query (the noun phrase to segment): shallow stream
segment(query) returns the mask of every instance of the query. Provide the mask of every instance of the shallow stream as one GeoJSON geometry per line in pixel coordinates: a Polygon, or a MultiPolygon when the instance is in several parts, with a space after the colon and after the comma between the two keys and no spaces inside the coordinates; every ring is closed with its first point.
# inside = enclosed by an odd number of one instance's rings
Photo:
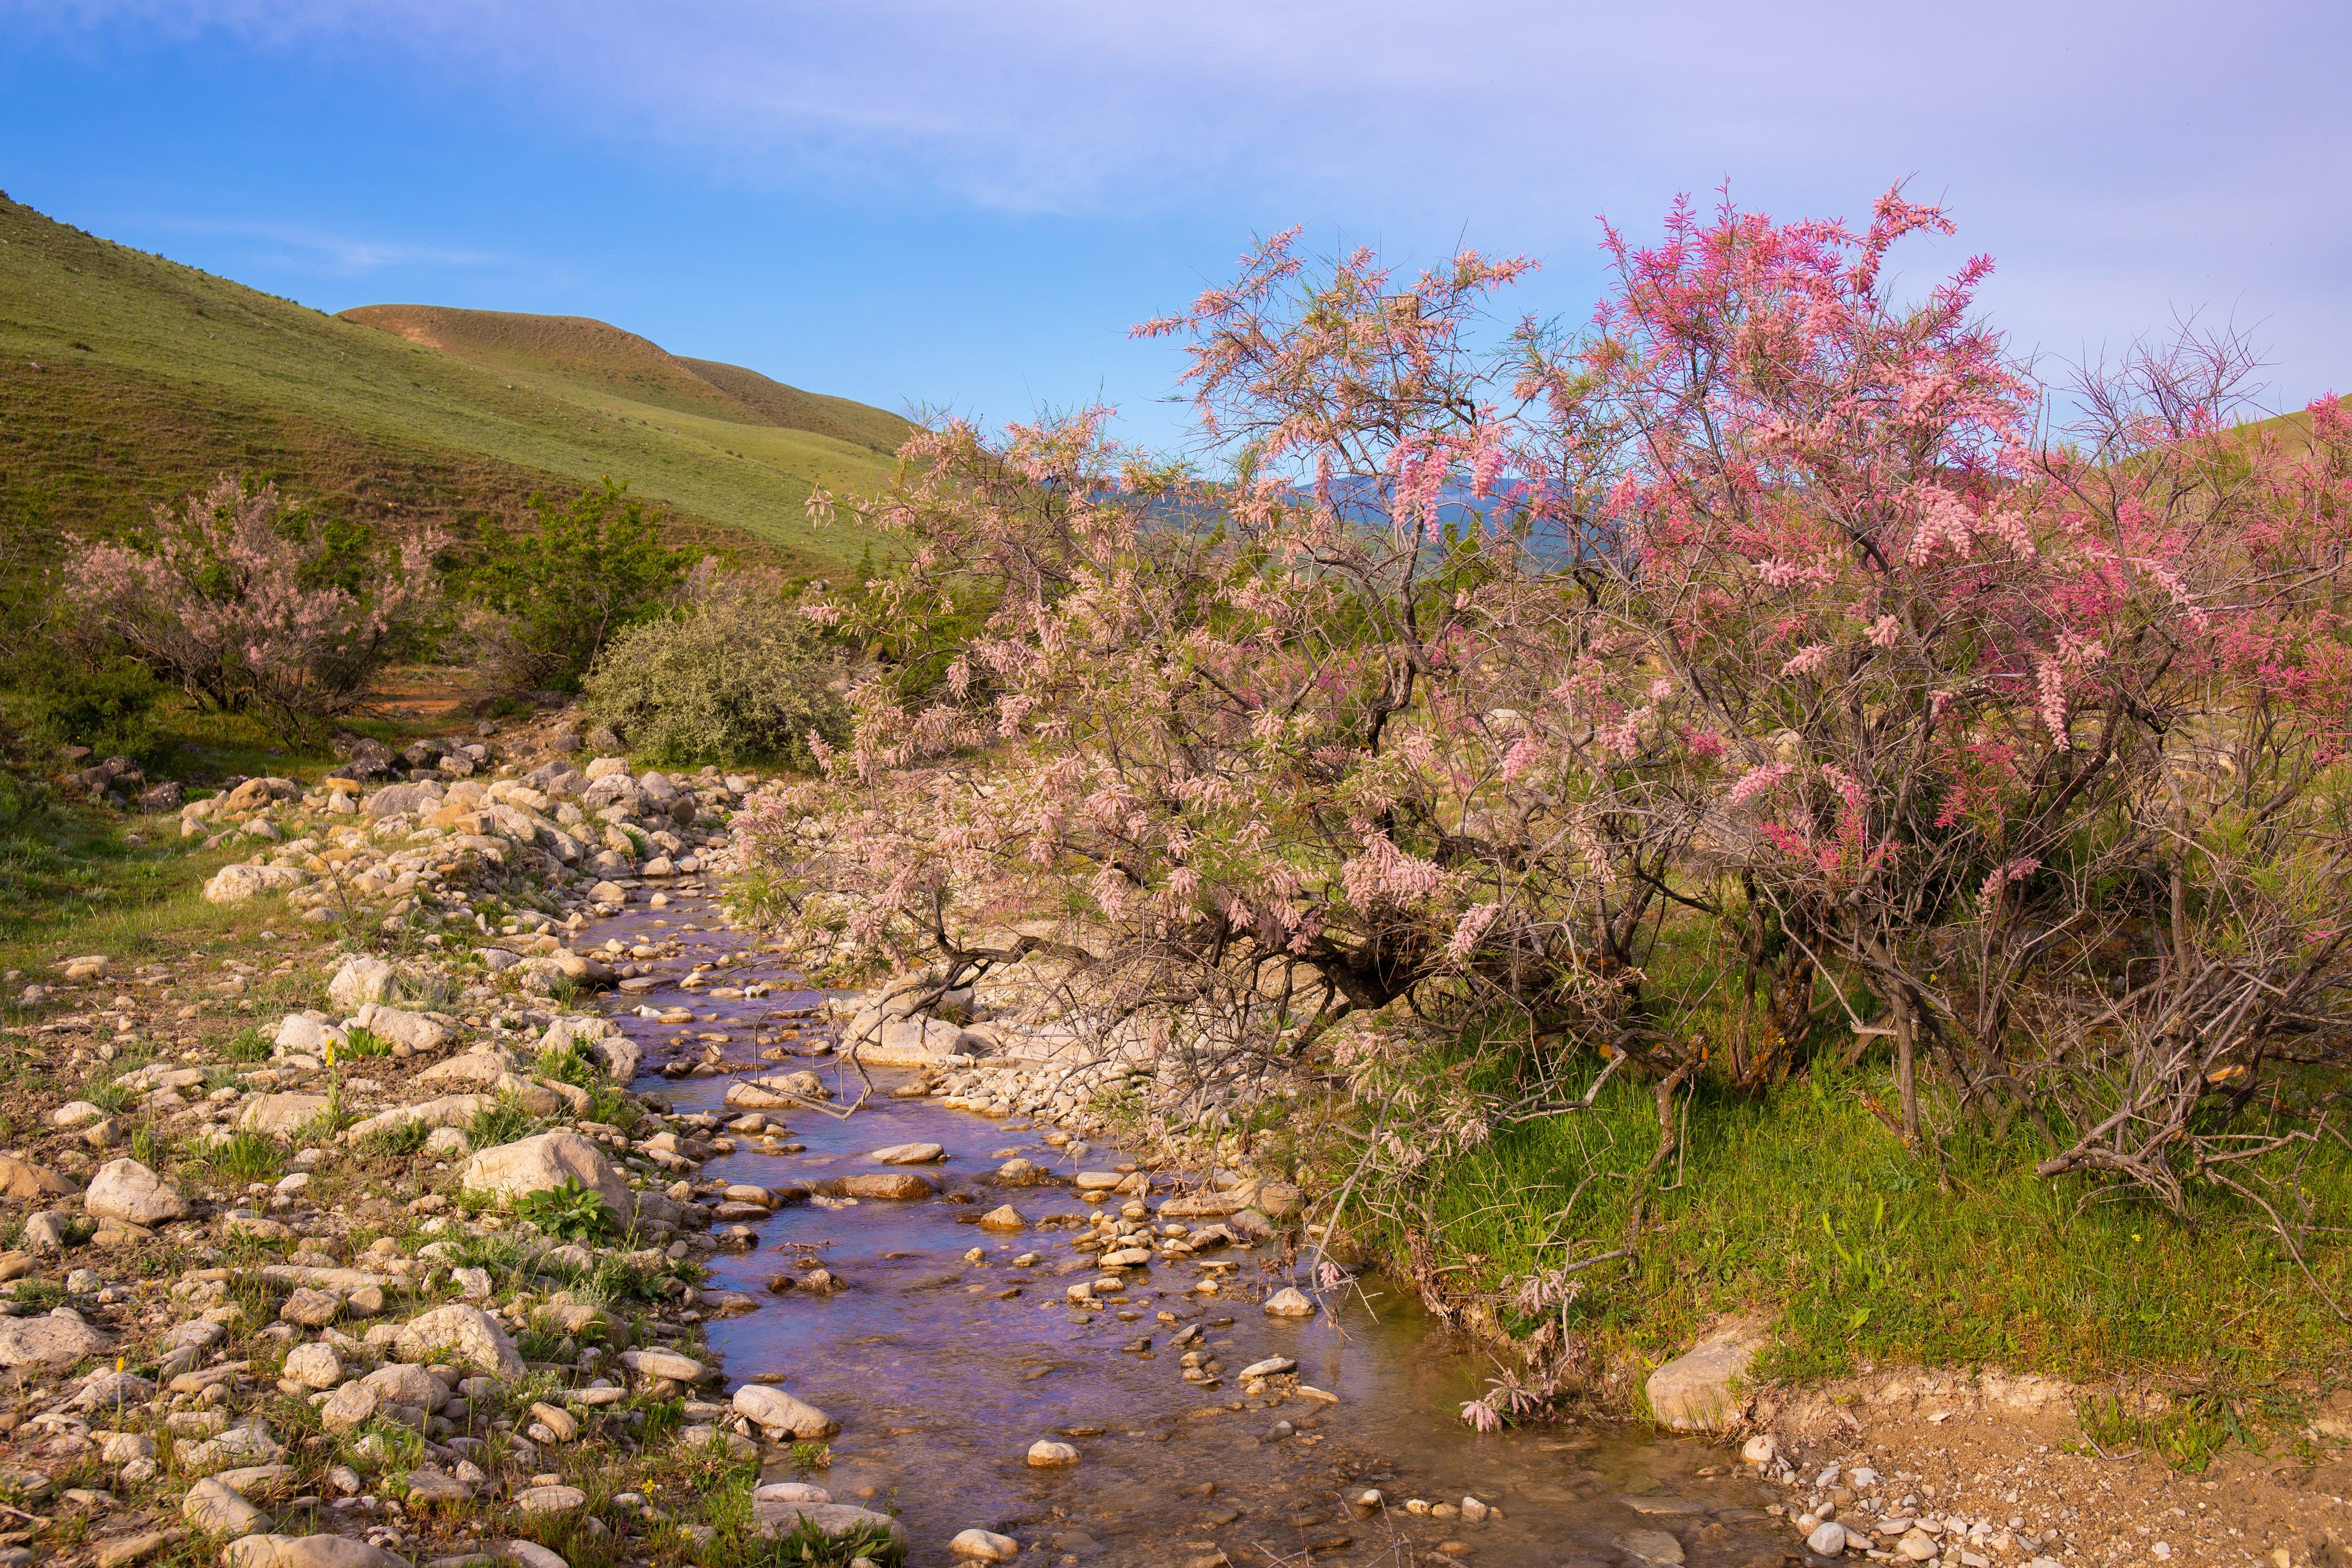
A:
{"type": "MultiPolygon", "coordinates": [[[[779,1113],[800,1153],[761,1152],[749,1140],[707,1162],[700,1174],[770,1187],[887,1170],[867,1156],[889,1143],[939,1142],[948,1158],[918,1170],[947,1191],[927,1201],[791,1205],[755,1224],[757,1249],[713,1257],[709,1289],[750,1292],[759,1309],[705,1325],[731,1387],[763,1373],[842,1423],[827,1468],[803,1478],[904,1519],[916,1567],[950,1563],[945,1542],[973,1525],[1017,1538],[1024,1563],[1168,1565],[1300,1563],[1535,1565],[1778,1564],[1790,1559],[1787,1528],[1761,1511],[1769,1495],[1725,1448],[1601,1426],[1542,1426],[1478,1436],[1457,1418],[1490,1371],[1396,1288],[1373,1277],[1303,1323],[1262,1312],[1273,1247],[1207,1254],[1238,1261],[1229,1301],[1186,1292],[1200,1277],[1180,1267],[1137,1270],[1125,1296],[1089,1314],[1066,1301],[1081,1230],[1039,1227],[1041,1219],[1092,1212],[1068,1186],[994,1187],[985,1178],[1017,1154],[1063,1177],[1129,1162],[1098,1144],[1077,1161],[1042,1141],[1049,1130],[887,1096],[906,1074],[877,1069],[878,1094],[846,1121],[811,1111],[779,1113]],[[1300,1381],[1339,1395],[1339,1404],[1245,1398],[1233,1372],[1272,1355],[1297,1358],[1300,1381]],[[1183,1382],[1171,1337],[1192,1323],[1230,1371],[1213,1391],[1183,1382]],[[766,1280],[822,1267],[844,1283],[832,1294],[768,1292],[766,1280]],[[1458,1506],[1466,1495],[1499,1510],[1484,1523],[1405,1511],[1407,1499],[1458,1506]],[[1073,1468],[1032,1469],[1024,1457],[1039,1438],[1069,1441],[1081,1456],[1073,1468]],[[978,1215],[1008,1201],[1031,1223],[1012,1235],[980,1229],[978,1215]],[[1367,1515],[1349,1504],[1366,1487],[1381,1489],[1389,1506],[1367,1515]]],[[[693,1009],[691,1025],[622,1015],[621,1025],[646,1048],[647,1073],[634,1086],[682,1111],[719,1113],[733,1075],[666,1079],[652,1069],[724,1037],[727,1065],[782,1072],[812,1067],[855,1096],[856,1078],[824,1058],[760,1062],[762,1048],[824,1038],[820,1026],[782,1017],[819,1000],[786,984],[780,963],[758,953],[723,973],[728,988],[764,980],[781,988],[763,998],[721,999],[667,987],[628,1003],[693,1009]]],[[[677,890],[666,909],[635,904],[590,934],[631,942],[677,937],[690,961],[750,949],[706,894],[677,890]]]]}

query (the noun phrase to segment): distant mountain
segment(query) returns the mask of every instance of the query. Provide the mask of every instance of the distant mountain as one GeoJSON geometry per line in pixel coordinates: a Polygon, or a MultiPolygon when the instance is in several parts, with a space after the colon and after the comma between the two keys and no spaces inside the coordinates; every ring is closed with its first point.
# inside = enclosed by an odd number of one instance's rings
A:
{"type": "Polygon", "coordinates": [[[813,483],[855,494],[884,484],[904,422],[878,409],[790,387],[738,367],[684,360],[604,322],[415,307],[372,307],[343,320],[82,232],[0,196],[0,553],[12,567],[50,552],[58,531],[108,531],[142,520],[149,507],[233,470],[268,479],[354,520],[435,522],[462,535],[516,512],[530,491],[567,492],[610,474],[666,508],[672,534],[820,573],[854,562],[871,536],[850,525],[812,530],[802,507],[813,483]]]}

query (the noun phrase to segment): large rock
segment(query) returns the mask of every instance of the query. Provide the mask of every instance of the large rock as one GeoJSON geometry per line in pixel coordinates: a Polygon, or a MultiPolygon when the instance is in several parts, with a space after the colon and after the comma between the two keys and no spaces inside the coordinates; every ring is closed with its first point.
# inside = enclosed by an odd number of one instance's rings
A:
{"type": "Polygon", "coordinates": [[[856,1059],[868,1065],[915,1066],[938,1065],[953,1055],[974,1054],[962,1029],[943,1020],[909,1017],[881,1023],[873,1037],[855,1046],[856,1059]]]}
{"type": "Polygon", "coordinates": [[[62,1367],[108,1349],[111,1342],[106,1334],[76,1319],[52,1316],[0,1321],[0,1367],[42,1366],[62,1367]]]}
{"type": "Polygon", "coordinates": [[[92,1180],[83,1200],[86,1213],[96,1218],[111,1218],[147,1227],[186,1216],[190,1211],[186,1198],[138,1161],[124,1157],[106,1163],[92,1180]]]}
{"type": "Polygon", "coordinates": [[[284,892],[309,880],[306,874],[296,868],[272,865],[258,866],[234,864],[221,868],[205,886],[202,894],[208,902],[222,905],[242,902],[264,894],[284,892]]]}
{"type": "Polygon", "coordinates": [[[329,983],[330,1003],[347,1015],[355,1013],[362,1005],[383,1001],[393,990],[398,971],[388,961],[357,954],[346,960],[329,983]]]}
{"type": "Polygon", "coordinates": [[[280,1138],[289,1138],[299,1129],[316,1120],[330,1105],[327,1096],[289,1092],[259,1096],[248,1102],[239,1116],[238,1126],[245,1131],[260,1132],[280,1138]]]}
{"type": "Polygon", "coordinates": [[[805,1070],[752,1079],[739,1079],[730,1087],[724,1098],[727,1106],[748,1110],[763,1110],[821,1102],[832,1097],[816,1073],[805,1070]]]}
{"type": "Polygon", "coordinates": [[[395,1353],[404,1362],[435,1363],[446,1356],[492,1376],[520,1377],[526,1371],[522,1359],[503,1329],[477,1308],[454,1304],[432,1310],[402,1326],[394,1342],[395,1353]]]}
{"type": "Polygon", "coordinates": [[[488,1193],[507,1202],[530,1193],[560,1189],[571,1179],[600,1193],[620,1226],[627,1226],[635,1216],[635,1197],[625,1180],[594,1143],[574,1133],[549,1132],[480,1152],[468,1162],[461,1175],[466,1190],[488,1193]]]}
{"type": "Polygon", "coordinates": [[[332,1346],[324,1342],[313,1342],[298,1346],[287,1355],[282,1376],[310,1389],[320,1390],[334,1388],[342,1381],[343,1371],[340,1358],[332,1346]]]}
{"type": "Polygon", "coordinates": [[[1296,1288],[1286,1287],[1270,1295],[1263,1309],[1268,1316],[1286,1318],[1303,1318],[1314,1316],[1318,1309],[1314,1301],[1296,1288]]]}
{"type": "Polygon", "coordinates": [[[354,1382],[340,1387],[319,1406],[321,1424],[331,1435],[344,1436],[360,1428],[374,1416],[379,1402],[377,1391],[363,1383],[354,1382]]]}
{"type": "Polygon", "coordinates": [[[878,1532],[894,1544],[904,1548],[905,1530],[894,1517],[846,1504],[793,1501],[782,1498],[754,1498],[754,1513],[758,1532],[762,1538],[775,1540],[806,1526],[832,1541],[869,1531],[878,1532]]]}
{"type": "Polygon", "coordinates": [[[1766,1342],[1759,1326],[1743,1322],[1719,1331],[1699,1341],[1690,1351],[1657,1368],[1646,1382],[1645,1392],[1654,1419],[1678,1431],[1717,1430],[1735,1420],[1745,1402],[1740,1387],[1756,1352],[1766,1342]]]}
{"type": "Polygon", "coordinates": [[[981,1529],[963,1530],[950,1542],[948,1549],[951,1556],[961,1561],[986,1563],[1005,1563],[1013,1561],[1020,1553],[1019,1544],[1014,1539],[981,1529]]]}
{"type": "Polygon", "coordinates": [[[327,1533],[299,1537],[263,1533],[248,1535],[230,1543],[223,1552],[223,1568],[409,1568],[404,1560],[362,1541],[327,1533]]]}
{"type": "Polygon", "coordinates": [[[435,1049],[448,1038],[449,1030],[436,1020],[419,1014],[369,1002],[358,1008],[354,1022],[381,1038],[421,1051],[435,1049]]]}
{"type": "Polygon", "coordinates": [[[272,1521],[234,1489],[214,1478],[198,1480],[190,1489],[183,1503],[183,1516],[194,1529],[215,1536],[241,1537],[267,1528],[272,1521]]]}
{"type": "Polygon", "coordinates": [[[502,1052],[492,1047],[479,1047],[448,1058],[423,1070],[407,1081],[417,1089],[475,1091],[494,1090],[503,1080],[514,1077],[512,1065],[502,1052]]]}
{"type": "Polygon", "coordinates": [[[943,1146],[935,1142],[910,1142],[891,1145],[874,1150],[869,1157],[881,1163],[896,1165],[908,1165],[936,1163],[946,1155],[943,1146]]]}
{"type": "Polygon", "coordinates": [[[841,1429],[838,1422],[817,1408],[781,1390],[759,1384],[748,1384],[737,1390],[732,1398],[733,1409],[776,1439],[776,1435],[787,1435],[801,1440],[816,1440],[835,1435],[841,1429]]]}
{"type": "Polygon", "coordinates": [[[53,1170],[8,1156],[0,1156],[0,1197],[19,1201],[28,1201],[69,1194],[79,1189],[70,1179],[53,1170]]]}

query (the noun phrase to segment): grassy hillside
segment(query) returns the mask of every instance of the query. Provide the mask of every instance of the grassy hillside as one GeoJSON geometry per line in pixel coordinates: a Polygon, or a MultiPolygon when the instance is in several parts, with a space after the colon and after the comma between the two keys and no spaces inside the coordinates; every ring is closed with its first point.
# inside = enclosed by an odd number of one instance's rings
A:
{"type": "Polygon", "coordinates": [[[646,338],[594,320],[411,305],[374,305],[345,310],[342,317],[541,384],[545,389],[588,403],[619,401],[730,423],[771,426],[824,436],[887,456],[901,443],[909,428],[905,419],[876,408],[791,387],[740,366],[675,356],[646,338]]]}
{"type": "MultiPolygon", "coordinates": [[[[873,489],[889,470],[872,441],[745,419],[753,405],[641,340],[598,323],[571,323],[643,348],[675,369],[671,380],[580,382],[578,354],[546,353],[552,369],[509,371],[330,315],[80,232],[0,197],[0,523],[20,550],[40,551],[58,531],[106,531],[142,519],[148,507],[234,468],[269,478],[349,516],[391,521],[432,520],[468,533],[485,519],[512,514],[530,490],[572,489],[610,474],[669,509],[672,533],[821,572],[855,561],[867,538],[855,529],[810,530],[802,507],[813,481],[837,491],[873,489]]],[[[815,398],[740,371],[784,400],[802,398],[863,438],[888,429],[889,416],[841,400],[815,398]]]]}

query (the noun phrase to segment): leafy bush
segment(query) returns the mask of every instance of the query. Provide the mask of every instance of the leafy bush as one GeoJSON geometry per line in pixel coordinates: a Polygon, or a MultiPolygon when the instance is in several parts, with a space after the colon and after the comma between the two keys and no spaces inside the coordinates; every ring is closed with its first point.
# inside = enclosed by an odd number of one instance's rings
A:
{"type": "Polygon", "coordinates": [[[847,709],[828,685],[839,679],[837,661],[821,629],[787,597],[783,580],[770,572],[721,574],[706,564],[694,574],[684,613],[635,627],[615,637],[586,681],[590,710],[626,736],[634,752],[665,762],[774,756],[805,771],[817,765],[812,731],[831,745],[847,731],[847,709]]]}
{"type": "Polygon", "coordinates": [[[151,527],[130,544],[78,541],[65,568],[66,598],[83,619],[84,635],[110,639],[210,709],[257,712],[283,735],[309,738],[362,702],[383,665],[420,647],[439,608],[439,589],[429,565],[438,537],[420,536],[402,542],[395,559],[384,559],[366,528],[312,520],[268,484],[256,490],[226,475],[209,491],[154,510],[151,527]]]}
{"type": "Polygon", "coordinates": [[[542,496],[532,497],[537,526],[496,541],[488,557],[467,574],[467,592],[488,615],[472,627],[483,662],[500,683],[518,689],[574,689],[615,633],[661,612],[697,560],[696,551],[663,547],[643,502],[628,498],[626,484],[610,481],[585,489],[565,508],[542,496]]]}
{"type": "Polygon", "coordinates": [[[393,1046],[391,1041],[364,1027],[353,1027],[348,1031],[348,1055],[359,1058],[386,1057],[392,1054],[393,1046]]]}
{"type": "Polygon", "coordinates": [[[567,1083],[584,1089],[593,1089],[605,1075],[573,1045],[567,1045],[561,1049],[543,1049],[537,1054],[535,1065],[538,1075],[542,1079],[567,1083]]]}
{"type": "Polygon", "coordinates": [[[587,1242],[601,1239],[610,1227],[610,1213],[600,1193],[571,1177],[561,1187],[526,1194],[512,1205],[517,1217],[537,1225],[543,1233],[565,1240],[587,1242]]]}
{"type": "Polygon", "coordinates": [[[87,745],[96,756],[127,756],[149,764],[159,761],[171,742],[154,710],[173,693],[142,662],[118,655],[91,667],[53,645],[44,643],[12,663],[7,679],[16,689],[9,700],[10,718],[32,739],[58,746],[87,745]]]}

